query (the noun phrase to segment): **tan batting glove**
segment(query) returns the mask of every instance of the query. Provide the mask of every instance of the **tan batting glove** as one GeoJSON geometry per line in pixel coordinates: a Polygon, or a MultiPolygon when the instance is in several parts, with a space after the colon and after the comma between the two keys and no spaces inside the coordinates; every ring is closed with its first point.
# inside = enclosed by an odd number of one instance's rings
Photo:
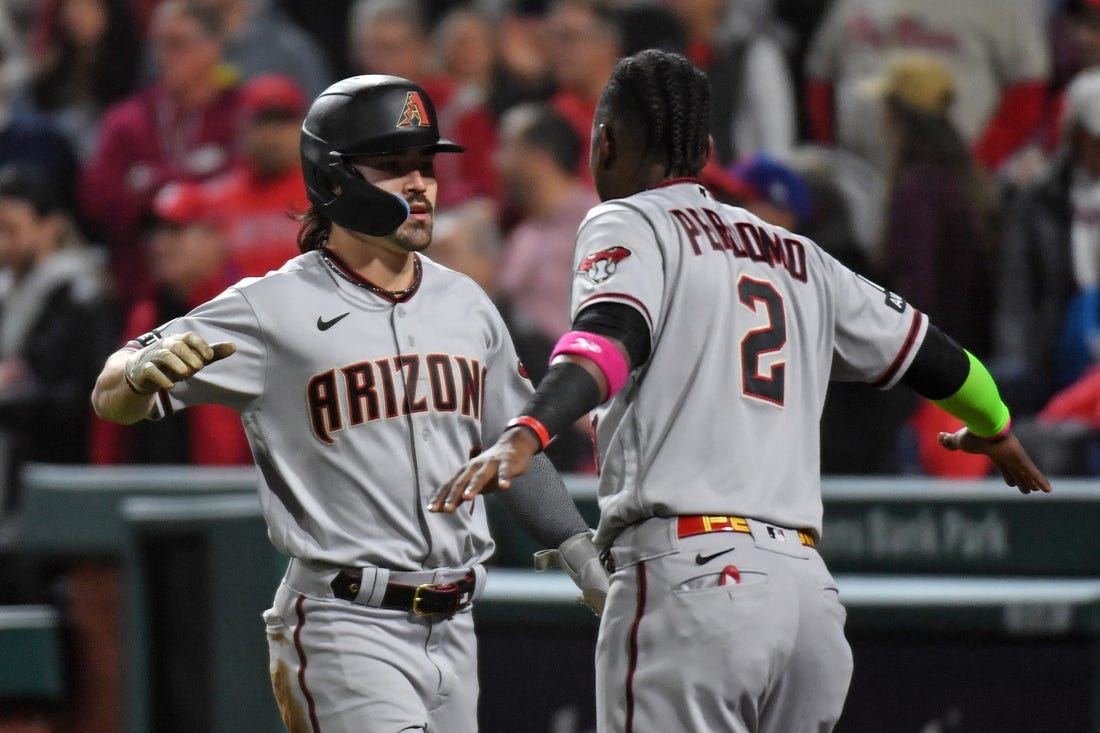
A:
{"type": "Polygon", "coordinates": [[[127,360],[124,373],[125,380],[132,390],[139,394],[150,395],[161,389],[169,389],[175,384],[192,376],[209,364],[231,355],[237,350],[232,342],[223,342],[210,345],[200,336],[192,331],[155,341],[134,354],[127,360]]]}
{"type": "Polygon", "coordinates": [[[561,544],[558,549],[544,550],[534,553],[534,565],[536,570],[541,571],[554,567],[563,567],[582,593],[583,600],[598,617],[602,614],[609,588],[609,576],[600,559],[600,552],[593,542],[594,532],[590,530],[573,536],[561,544]]]}

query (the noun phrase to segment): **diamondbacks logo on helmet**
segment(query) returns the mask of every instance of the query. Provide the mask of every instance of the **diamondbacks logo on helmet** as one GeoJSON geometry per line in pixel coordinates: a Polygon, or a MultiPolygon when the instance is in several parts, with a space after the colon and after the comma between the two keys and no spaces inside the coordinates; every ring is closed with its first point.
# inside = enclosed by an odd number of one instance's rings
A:
{"type": "Polygon", "coordinates": [[[589,254],[580,264],[578,272],[585,273],[592,282],[601,283],[611,277],[616,271],[618,263],[630,255],[630,250],[620,246],[614,246],[610,248],[589,254]]]}
{"type": "Polygon", "coordinates": [[[407,91],[406,100],[402,112],[401,117],[396,126],[398,128],[411,126],[415,123],[421,127],[430,127],[432,123],[425,106],[418,91],[407,91]]]}

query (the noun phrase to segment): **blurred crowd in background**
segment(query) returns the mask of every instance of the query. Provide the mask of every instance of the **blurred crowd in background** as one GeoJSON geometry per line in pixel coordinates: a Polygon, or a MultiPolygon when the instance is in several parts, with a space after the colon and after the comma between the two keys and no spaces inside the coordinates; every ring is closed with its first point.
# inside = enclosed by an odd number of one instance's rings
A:
{"type": "MultiPolygon", "coordinates": [[[[715,153],[703,176],[715,195],[813,240],[862,275],[901,295],[989,365],[1013,413],[1017,431],[1049,474],[1100,475],[1100,0],[309,0],[6,0],[0,11],[0,515],[17,514],[19,466],[35,462],[247,464],[251,458],[237,418],[217,407],[194,408],[174,419],[122,429],[91,417],[87,395],[106,355],[125,341],[201,303],[243,277],[263,275],[297,254],[295,213],[307,207],[298,161],[298,130],[310,100],[339,77],[364,73],[391,73],[419,82],[435,102],[442,131],[468,151],[437,162],[436,235],[427,255],[472,277],[498,302],[534,381],[542,377],[551,345],[567,329],[573,241],[578,223],[597,199],[587,168],[588,139],[596,101],[618,58],[650,46],[683,52],[710,75],[715,153]]],[[[864,385],[835,384],[823,416],[822,462],[826,473],[984,476],[987,459],[941,452],[934,435],[959,424],[904,388],[882,393],[864,385]]],[[[564,472],[594,471],[589,438],[581,428],[555,442],[550,456],[564,472]]]]}

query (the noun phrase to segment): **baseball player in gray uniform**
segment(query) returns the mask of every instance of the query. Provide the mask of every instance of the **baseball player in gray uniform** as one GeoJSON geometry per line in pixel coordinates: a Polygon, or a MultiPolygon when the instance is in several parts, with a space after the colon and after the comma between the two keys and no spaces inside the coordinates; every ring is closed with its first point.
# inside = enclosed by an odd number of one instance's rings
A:
{"type": "Polygon", "coordinates": [[[940,439],[947,448],[985,453],[1022,492],[1051,489],[1009,430],[1009,416],[985,367],[898,296],[862,279],[807,240],[715,199],[696,178],[708,154],[708,83],[704,75],[680,55],[647,51],[620,61],[601,98],[594,122],[590,162],[601,201],[578,228],[572,301],[573,329],[559,340],[549,371],[530,402],[491,448],[463,466],[433,498],[433,511],[455,512],[480,493],[509,487],[556,432],[594,407],[600,465],[598,542],[614,569],[596,646],[597,718],[600,732],[745,731],[789,733],[830,731],[840,714],[853,667],[836,585],[816,549],[823,523],[819,468],[819,419],[829,379],[862,380],[887,388],[903,381],[962,418],[968,427],[940,439]]]}
{"type": "MultiPolygon", "coordinates": [[[[484,562],[493,551],[484,508],[476,505],[448,517],[425,511],[431,495],[455,467],[497,436],[533,392],[501,318],[486,295],[468,278],[435,264],[420,252],[430,244],[436,190],[434,156],[462,150],[439,135],[433,103],[419,85],[391,76],[360,76],[334,83],[313,102],[302,127],[302,164],[311,207],[302,217],[301,255],[264,277],[244,280],[186,315],[140,337],[108,359],[92,397],[99,415],[123,423],[164,416],[190,405],[219,402],[240,412],[259,471],[259,494],[271,541],[292,560],[270,610],[265,613],[273,687],[285,723],[292,732],[475,731],[478,687],[471,604],[484,586],[484,562]]],[[[542,544],[560,548],[566,567],[584,576],[585,596],[598,611],[607,582],[590,535],[556,472],[544,458],[507,508],[542,544]]]]}

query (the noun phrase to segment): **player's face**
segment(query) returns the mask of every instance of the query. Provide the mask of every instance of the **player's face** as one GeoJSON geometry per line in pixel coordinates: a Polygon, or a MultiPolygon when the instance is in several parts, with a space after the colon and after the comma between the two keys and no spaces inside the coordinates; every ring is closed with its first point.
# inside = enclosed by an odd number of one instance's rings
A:
{"type": "Polygon", "coordinates": [[[263,177],[274,177],[289,171],[297,171],[299,163],[299,145],[301,120],[296,117],[289,116],[284,118],[280,116],[250,120],[244,127],[242,142],[246,160],[256,173],[263,177]]]}
{"type": "Polygon", "coordinates": [[[532,186],[530,169],[531,151],[524,138],[526,132],[533,120],[533,115],[526,107],[507,112],[501,122],[499,139],[494,158],[503,190],[508,200],[522,206],[527,203],[532,186]]]}
{"type": "Polygon", "coordinates": [[[352,163],[368,182],[385,191],[401,196],[409,204],[410,214],[397,230],[385,238],[402,250],[411,252],[424,250],[431,242],[434,208],[436,200],[437,186],[434,169],[435,154],[416,150],[412,150],[399,154],[358,159],[352,163]]]}
{"type": "Polygon", "coordinates": [[[217,40],[209,35],[194,19],[180,12],[172,11],[157,19],[152,36],[153,46],[157,53],[162,80],[169,89],[175,91],[190,89],[202,80],[209,79],[221,56],[221,48],[217,40]]]}

